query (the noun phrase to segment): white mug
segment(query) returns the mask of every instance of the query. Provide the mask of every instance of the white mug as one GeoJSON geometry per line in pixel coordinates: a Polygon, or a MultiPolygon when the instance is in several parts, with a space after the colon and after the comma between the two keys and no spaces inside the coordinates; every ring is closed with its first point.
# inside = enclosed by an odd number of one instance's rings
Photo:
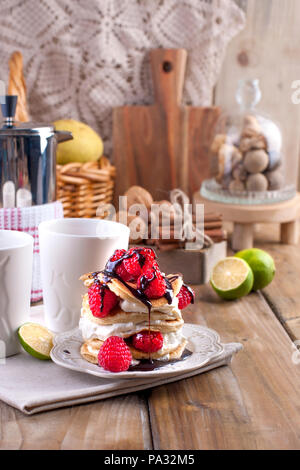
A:
{"type": "Polygon", "coordinates": [[[0,359],[16,354],[20,351],[20,346],[17,335],[18,328],[29,319],[30,309],[30,302],[32,275],[33,249],[33,238],[29,234],[17,231],[4,230],[0,230],[0,359]]]}
{"type": "Polygon", "coordinates": [[[79,323],[82,297],[86,290],[79,278],[84,273],[103,270],[108,259],[116,249],[128,249],[130,229],[122,224],[110,221],[95,219],[81,219],[71,218],[69,219],[59,219],[42,222],[39,226],[39,234],[41,269],[45,319],[46,324],[53,332],[63,332],[76,327],[79,323]]]}

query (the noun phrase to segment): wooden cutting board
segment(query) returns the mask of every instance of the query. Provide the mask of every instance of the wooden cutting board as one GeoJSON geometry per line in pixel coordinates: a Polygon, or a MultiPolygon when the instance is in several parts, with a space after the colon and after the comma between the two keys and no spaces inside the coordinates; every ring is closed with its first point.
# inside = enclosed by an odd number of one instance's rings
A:
{"type": "Polygon", "coordinates": [[[113,112],[113,159],[117,169],[116,196],[122,195],[131,185],[138,184],[149,190],[155,200],[167,199],[171,189],[180,188],[192,196],[193,192],[199,188],[203,179],[209,177],[210,167],[208,150],[213,134],[216,121],[219,115],[219,108],[211,107],[195,107],[182,105],[182,96],[187,56],[187,52],[183,49],[158,49],[150,51],[150,58],[153,80],[155,101],[153,105],[147,106],[126,106],[115,108],[113,112]]]}

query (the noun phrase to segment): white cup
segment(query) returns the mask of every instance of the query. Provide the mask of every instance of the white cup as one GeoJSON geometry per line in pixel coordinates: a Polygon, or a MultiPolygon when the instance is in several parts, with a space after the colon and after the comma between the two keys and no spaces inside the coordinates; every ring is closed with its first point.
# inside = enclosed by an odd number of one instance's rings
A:
{"type": "Polygon", "coordinates": [[[0,359],[16,354],[20,351],[20,346],[17,335],[17,330],[24,322],[28,321],[30,312],[30,302],[32,275],[33,249],[33,238],[28,234],[18,231],[0,230],[0,359]]]}
{"type": "Polygon", "coordinates": [[[76,327],[79,321],[82,299],[82,295],[87,291],[79,277],[85,273],[103,270],[108,259],[116,249],[128,249],[130,229],[122,224],[110,221],[95,219],[81,219],[71,218],[69,219],[59,219],[42,222],[39,226],[40,253],[45,319],[47,325],[53,332],[63,332],[76,327]]]}

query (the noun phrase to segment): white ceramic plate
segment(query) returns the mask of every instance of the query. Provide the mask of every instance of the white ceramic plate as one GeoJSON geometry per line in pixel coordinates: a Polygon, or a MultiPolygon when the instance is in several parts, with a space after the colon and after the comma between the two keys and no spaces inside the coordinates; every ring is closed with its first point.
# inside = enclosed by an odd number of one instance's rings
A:
{"type": "Polygon", "coordinates": [[[80,354],[80,348],[83,341],[81,331],[77,328],[67,332],[56,335],[54,341],[54,346],[51,352],[51,358],[58,365],[77,371],[108,379],[149,378],[162,378],[188,372],[199,368],[221,355],[224,349],[220,342],[219,336],[215,331],[199,325],[188,324],[184,324],[183,329],[183,334],[188,339],[187,349],[193,353],[185,359],[174,363],[166,363],[164,366],[152,371],[129,371],[118,373],[109,372],[98,366],[90,363],[83,359],[80,354]]]}

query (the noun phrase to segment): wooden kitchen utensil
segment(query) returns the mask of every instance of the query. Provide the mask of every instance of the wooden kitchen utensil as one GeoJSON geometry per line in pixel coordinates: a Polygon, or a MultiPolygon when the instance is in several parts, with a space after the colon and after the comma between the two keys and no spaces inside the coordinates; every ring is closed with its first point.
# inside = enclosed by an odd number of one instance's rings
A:
{"type": "Polygon", "coordinates": [[[181,104],[187,55],[185,49],[157,49],[150,52],[150,59],[153,79],[155,100],[154,104],[149,106],[126,106],[115,108],[113,112],[113,151],[114,163],[117,168],[116,196],[122,195],[131,186],[137,184],[142,186],[150,192],[156,200],[163,199],[167,196],[168,191],[175,188],[180,188],[191,196],[195,190],[199,189],[202,180],[210,176],[210,168],[208,148],[214,132],[214,127],[219,115],[219,109],[214,107],[201,107],[185,106],[181,104]]]}
{"type": "Polygon", "coordinates": [[[23,72],[23,57],[21,51],[16,51],[11,54],[9,61],[9,70],[8,93],[10,95],[17,95],[18,98],[15,116],[16,121],[25,122],[29,121],[29,115],[27,101],[27,92],[25,80],[23,72]]]}

